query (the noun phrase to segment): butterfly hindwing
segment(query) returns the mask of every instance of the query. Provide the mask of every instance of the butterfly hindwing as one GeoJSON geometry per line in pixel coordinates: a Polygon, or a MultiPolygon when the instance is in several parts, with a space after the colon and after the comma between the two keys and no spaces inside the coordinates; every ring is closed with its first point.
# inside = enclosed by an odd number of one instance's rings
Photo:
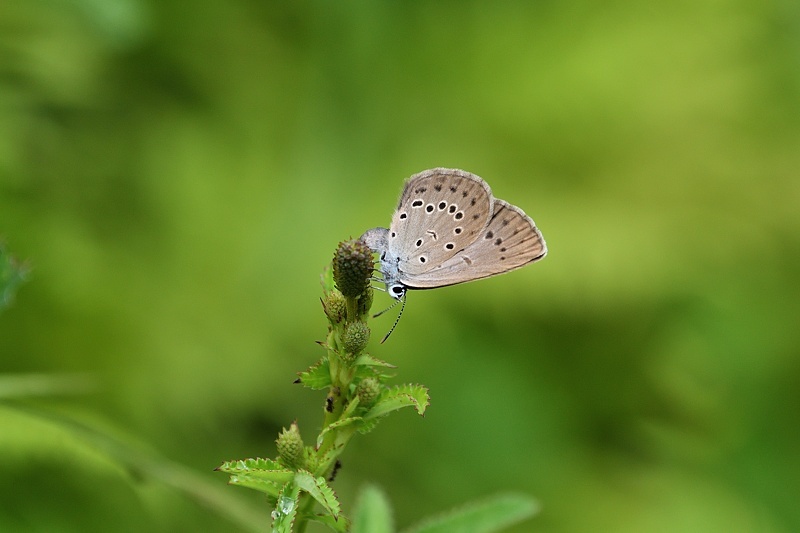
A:
{"type": "Polygon", "coordinates": [[[544,257],[547,252],[545,241],[531,218],[520,209],[502,200],[494,199],[494,209],[487,225],[472,243],[445,261],[439,267],[426,271],[404,276],[403,283],[412,288],[432,288],[480,279],[514,270],[544,257]]]}

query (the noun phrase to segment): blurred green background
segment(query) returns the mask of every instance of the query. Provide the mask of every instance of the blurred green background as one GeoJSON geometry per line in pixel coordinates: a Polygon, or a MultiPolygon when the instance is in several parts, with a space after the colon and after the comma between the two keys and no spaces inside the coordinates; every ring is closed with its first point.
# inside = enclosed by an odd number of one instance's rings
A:
{"type": "MultiPolygon", "coordinates": [[[[296,418],[307,441],[319,431],[324,395],[291,385],[296,373],[319,359],[326,326],[318,278],[339,241],[388,222],[405,177],[429,167],[448,166],[474,171],[535,219],[551,251],[543,262],[500,278],[410,295],[405,315],[387,345],[372,345],[371,353],[399,365],[397,381],[429,385],[433,402],[424,419],[404,411],[350,445],[334,486],[347,511],[364,481],[380,484],[394,503],[398,525],[481,496],[513,489],[536,496],[544,511],[514,532],[800,531],[800,126],[800,4],[794,1],[571,2],[189,2],[128,0],[11,0],[0,3],[0,234],[17,257],[30,260],[32,275],[0,320],[0,531],[245,531],[243,520],[267,531],[270,513],[257,493],[225,486],[226,476],[211,471],[225,459],[273,455],[276,432],[296,418]]],[[[391,326],[391,315],[372,322],[377,339],[391,326]]],[[[390,300],[378,294],[376,309],[390,300]]]]}

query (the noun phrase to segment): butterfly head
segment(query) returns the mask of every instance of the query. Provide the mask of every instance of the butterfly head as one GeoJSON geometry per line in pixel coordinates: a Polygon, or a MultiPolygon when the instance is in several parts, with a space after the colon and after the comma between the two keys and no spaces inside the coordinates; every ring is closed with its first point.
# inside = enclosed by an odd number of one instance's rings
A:
{"type": "Polygon", "coordinates": [[[402,300],[408,288],[405,284],[400,281],[401,274],[398,265],[399,261],[390,251],[388,246],[389,230],[385,228],[373,228],[362,235],[361,240],[375,252],[379,254],[380,269],[383,283],[385,284],[386,292],[393,298],[397,300],[402,300]]]}

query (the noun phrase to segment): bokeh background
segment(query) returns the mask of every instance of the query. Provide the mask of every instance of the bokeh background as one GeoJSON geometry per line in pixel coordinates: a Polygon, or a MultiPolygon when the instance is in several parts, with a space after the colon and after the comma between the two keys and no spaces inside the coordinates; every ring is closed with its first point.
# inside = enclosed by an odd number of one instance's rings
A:
{"type": "MultiPolygon", "coordinates": [[[[212,469],[226,459],[274,455],[274,436],[296,418],[307,441],[318,432],[324,395],[291,385],[296,374],[323,355],[314,342],[326,335],[319,276],[339,241],[388,222],[405,177],[434,166],[461,167],[485,177],[497,195],[526,209],[546,236],[551,252],[543,262],[506,276],[451,288],[410,293],[404,317],[389,341],[369,351],[399,366],[397,381],[428,385],[433,402],[424,418],[403,411],[349,446],[335,488],[347,511],[364,482],[378,483],[392,500],[399,526],[469,500],[508,490],[531,494],[542,503],[542,513],[513,532],[788,532],[800,530],[800,103],[800,3],[788,0],[704,0],[688,2],[436,2],[9,0],[0,3],[0,233],[11,251],[32,265],[32,274],[0,321],[0,531],[267,531],[270,513],[259,494],[232,487],[212,469]]],[[[372,322],[379,339],[394,320],[390,315],[372,322]]],[[[390,301],[378,294],[376,309],[390,301]]]]}

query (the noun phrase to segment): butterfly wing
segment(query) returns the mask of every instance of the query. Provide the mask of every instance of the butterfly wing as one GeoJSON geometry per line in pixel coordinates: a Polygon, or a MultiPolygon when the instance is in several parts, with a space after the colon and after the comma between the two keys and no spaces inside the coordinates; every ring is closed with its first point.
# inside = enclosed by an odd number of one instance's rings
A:
{"type": "Polygon", "coordinates": [[[488,223],[476,240],[435,268],[403,277],[404,284],[412,288],[433,288],[485,278],[511,271],[543,258],[547,252],[546,244],[541,233],[536,227],[532,219],[519,208],[499,199],[494,199],[494,211],[488,223]]]}
{"type": "Polygon", "coordinates": [[[401,281],[405,282],[405,277],[422,274],[445,263],[458,253],[471,245],[482,233],[489,221],[494,201],[489,185],[478,176],[461,170],[436,168],[414,175],[407,181],[393,218],[388,236],[388,247],[391,257],[396,258],[398,268],[402,275],[401,281]]]}

